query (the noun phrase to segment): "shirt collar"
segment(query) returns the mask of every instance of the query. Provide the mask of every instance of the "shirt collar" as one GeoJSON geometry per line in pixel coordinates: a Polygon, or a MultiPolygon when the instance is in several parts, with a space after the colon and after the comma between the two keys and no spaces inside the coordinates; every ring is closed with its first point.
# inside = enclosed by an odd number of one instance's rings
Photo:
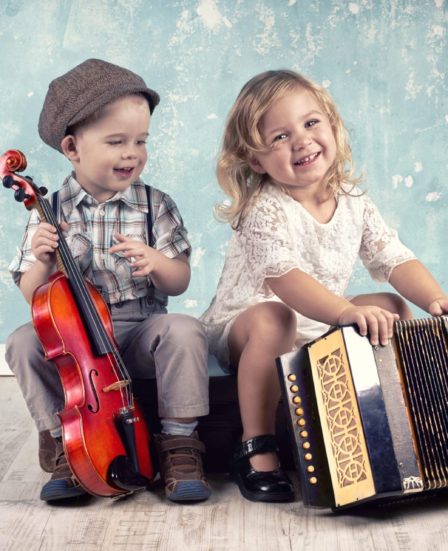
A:
{"type": "MultiPolygon", "coordinates": [[[[71,211],[77,207],[80,203],[84,201],[88,204],[95,204],[97,201],[83,189],[76,179],[73,172],[65,180],[60,191],[60,201],[61,207],[66,217],[70,215],[71,211]]],[[[147,214],[148,210],[147,198],[145,189],[145,185],[141,180],[137,180],[123,192],[118,192],[110,199],[106,203],[120,200],[131,208],[147,214]]]]}

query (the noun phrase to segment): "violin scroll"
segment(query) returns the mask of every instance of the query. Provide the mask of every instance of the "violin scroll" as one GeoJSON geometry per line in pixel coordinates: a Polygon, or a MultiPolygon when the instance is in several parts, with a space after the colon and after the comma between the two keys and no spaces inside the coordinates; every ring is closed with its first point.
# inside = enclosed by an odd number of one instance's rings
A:
{"type": "Polygon", "coordinates": [[[27,165],[27,161],[25,155],[21,151],[17,150],[8,150],[1,156],[0,161],[0,177],[4,178],[3,177],[9,173],[21,172],[26,169],[27,165]]]}
{"type": "Polygon", "coordinates": [[[2,178],[4,188],[11,188],[15,191],[14,196],[17,201],[24,202],[27,209],[30,210],[35,207],[38,195],[43,196],[48,192],[47,188],[43,187],[37,187],[34,183],[32,178],[28,176],[18,176],[15,172],[21,172],[27,168],[27,161],[25,156],[20,150],[7,150],[0,158],[0,178],[2,178]]]}

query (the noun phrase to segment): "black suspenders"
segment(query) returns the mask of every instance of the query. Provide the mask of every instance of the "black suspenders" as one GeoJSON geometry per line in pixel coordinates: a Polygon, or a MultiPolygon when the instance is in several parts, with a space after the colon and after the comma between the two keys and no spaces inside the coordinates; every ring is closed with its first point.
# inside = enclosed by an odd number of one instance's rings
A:
{"type": "Polygon", "coordinates": [[[154,247],[155,242],[154,241],[153,234],[152,229],[153,231],[152,214],[151,189],[150,186],[149,186],[145,184],[145,188],[147,199],[148,210],[147,217],[147,228],[148,244],[152,247],[154,247]]]}

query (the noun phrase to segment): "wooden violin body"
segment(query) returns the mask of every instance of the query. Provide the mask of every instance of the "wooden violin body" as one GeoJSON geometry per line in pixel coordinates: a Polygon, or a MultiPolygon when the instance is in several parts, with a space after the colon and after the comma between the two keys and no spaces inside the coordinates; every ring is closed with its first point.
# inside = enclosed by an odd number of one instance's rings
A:
{"type": "MultiPolygon", "coordinates": [[[[123,489],[110,484],[114,476],[110,471],[110,467],[116,457],[128,457],[128,452],[116,427],[117,415],[123,406],[121,382],[117,380],[115,369],[115,358],[108,355],[96,356],[92,353],[88,335],[70,291],[66,276],[58,271],[50,280],[35,291],[32,304],[32,315],[34,327],[45,351],[46,358],[56,364],[65,394],[65,408],[59,414],[63,431],[63,440],[69,465],[75,476],[90,493],[101,496],[113,496],[123,494],[123,489]]],[[[153,476],[149,447],[149,435],[144,422],[133,423],[135,434],[135,442],[140,474],[150,480],[153,476]]],[[[87,285],[109,335],[113,338],[112,322],[109,311],[101,296],[93,286],[87,285]]],[[[134,403],[134,417],[140,421],[144,418],[134,403]]]]}
{"type": "Polygon", "coordinates": [[[37,208],[41,218],[55,226],[59,234],[58,265],[61,269],[51,276],[48,282],[35,290],[32,302],[32,315],[34,327],[48,359],[56,364],[65,395],[65,408],[58,414],[61,421],[65,453],[72,472],[84,488],[93,495],[114,497],[146,487],[153,476],[149,444],[150,436],[143,417],[133,398],[131,381],[119,355],[113,332],[112,320],[108,308],[99,292],[82,278],[48,202],[38,192],[31,179],[18,177],[14,172],[22,169],[15,168],[24,157],[19,151],[7,151],[0,160],[0,175],[5,186],[15,189],[17,199],[24,201],[27,208],[37,208]]]}

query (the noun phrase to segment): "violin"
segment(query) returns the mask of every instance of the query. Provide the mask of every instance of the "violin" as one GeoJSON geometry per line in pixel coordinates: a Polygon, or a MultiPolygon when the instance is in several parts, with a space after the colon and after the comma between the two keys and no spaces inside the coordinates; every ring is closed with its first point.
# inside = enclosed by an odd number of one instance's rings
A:
{"type": "Polygon", "coordinates": [[[46,359],[55,363],[64,391],[65,400],[64,409],[58,413],[61,423],[64,448],[69,465],[76,478],[88,493],[99,496],[114,497],[130,493],[147,487],[154,475],[150,451],[150,436],[143,415],[134,399],[131,379],[120,356],[113,332],[112,320],[108,308],[101,295],[89,282],[85,281],[71,253],[49,201],[45,198],[46,188],[37,186],[29,176],[22,177],[16,174],[25,170],[27,163],[25,156],[19,150],[8,150],[0,158],[0,175],[6,188],[12,189],[16,200],[23,203],[28,210],[37,209],[40,219],[55,227],[59,238],[57,250],[57,270],[46,283],[34,291],[31,308],[33,325],[44,350],[46,359]]]}

